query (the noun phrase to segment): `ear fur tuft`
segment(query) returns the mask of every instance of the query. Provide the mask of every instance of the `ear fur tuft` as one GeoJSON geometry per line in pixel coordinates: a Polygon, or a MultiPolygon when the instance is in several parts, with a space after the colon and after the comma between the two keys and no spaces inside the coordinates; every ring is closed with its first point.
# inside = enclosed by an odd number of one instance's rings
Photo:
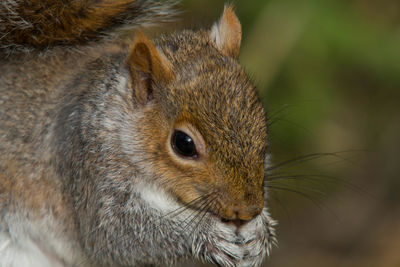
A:
{"type": "Polygon", "coordinates": [[[238,56],[240,48],[242,31],[241,29],[241,25],[236,15],[233,10],[233,5],[226,5],[222,16],[220,20],[212,26],[210,36],[216,45],[219,50],[224,54],[235,58],[238,56]]]}

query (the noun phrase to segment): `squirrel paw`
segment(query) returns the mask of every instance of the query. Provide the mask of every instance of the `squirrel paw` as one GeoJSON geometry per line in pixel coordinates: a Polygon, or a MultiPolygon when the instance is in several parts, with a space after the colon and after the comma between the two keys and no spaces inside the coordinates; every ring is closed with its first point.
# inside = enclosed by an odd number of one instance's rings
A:
{"type": "Polygon", "coordinates": [[[197,234],[192,246],[193,253],[196,257],[219,266],[260,266],[265,256],[268,253],[271,246],[275,241],[275,237],[273,227],[276,223],[270,218],[266,208],[260,215],[238,229],[234,225],[230,225],[222,222],[215,218],[211,218],[206,223],[209,227],[204,227],[202,231],[197,234]]]}

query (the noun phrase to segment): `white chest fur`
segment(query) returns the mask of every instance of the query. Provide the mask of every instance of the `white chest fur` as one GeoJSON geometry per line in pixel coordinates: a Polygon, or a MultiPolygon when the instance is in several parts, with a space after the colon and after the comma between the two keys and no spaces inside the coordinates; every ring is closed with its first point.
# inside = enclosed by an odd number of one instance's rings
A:
{"type": "Polygon", "coordinates": [[[4,233],[0,233],[0,266],[5,267],[21,267],[25,266],[34,267],[42,267],[63,266],[62,263],[55,259],[53,259],[44,253],[37,244],[30,239],[26,237],[15,240],[10,236],[4,233]]]}
{"type": "Polygon", "coordinates": [[[0,267],[55,267],[70,266],[79,261],[83,263],[80,253],[77,252],[72,243],[56,235],[49,218],[44,218],[39,222],[29,222],[16,216],[7,216],[9,221],[7,230],[2,229],[0,224],[0,267]],[[68,262],[64,259],[74,259],[76,262],[68,262]]]}

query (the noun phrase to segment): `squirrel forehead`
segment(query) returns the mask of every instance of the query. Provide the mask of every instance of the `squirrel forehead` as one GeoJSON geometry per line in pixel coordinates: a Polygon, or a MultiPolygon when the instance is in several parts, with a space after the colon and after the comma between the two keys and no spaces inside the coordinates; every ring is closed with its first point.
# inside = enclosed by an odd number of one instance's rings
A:
{"type": "Polygon", "coordinates": [[[159,48],[170,62],[175,76],[174,80],[164,92],[168,97],[173,98],[174,102],[181,100],[180,107],[190,103],[195,104],[200,101],[204,101],[201,106],[210,106],[224,111],[238,109],[246,111],[253,108],[258,105],[262,108],[254,87],[236,59],[221,54],[210,39],[209,32],[205,31],[194,32],[186,30],[169,36],[162,36],[156,43],[159,48]]]}

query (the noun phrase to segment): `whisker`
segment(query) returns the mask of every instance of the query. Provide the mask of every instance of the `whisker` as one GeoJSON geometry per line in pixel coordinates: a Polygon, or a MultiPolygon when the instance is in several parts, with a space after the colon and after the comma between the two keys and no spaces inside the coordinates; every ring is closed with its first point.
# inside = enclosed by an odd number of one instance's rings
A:
{"type": "Polygon", "coordinates": [[[320,158],[325,157],[330,157],[337,158],[343,161],[353,163],[355,163],[349,160],[349,159],[342,156],[340,154],[359,152],[365,152],[365,150],[345,150],[343,151],[332,152],[320,153],[313,153],[305,155],[303,155],[287,160],[281,162],[266,168],[266,173],[270,172],[269,171],[285,167],[286,168],[290,166],[320,158]]]}
{"type": "Polygon", "coordinates": [[[319,186],[324,185],[323,183],[337,184],[344,185],[345,187],[358,193],[369,197],[375,199],[375,197],[360,187],[341,178],[333,176],[322,174],[297,174],[283,173],[281,174],[276,174],[270,175],[266,178],[265,182],[267,183],[271,181],[283,181],[288,180],[303,181],[307,181],[320,182],[318,183],[313,183],[319,186]]]}
{"type": "Polygon", "coordinates": [[[264,187],[266,187],[272,190],[278,190],[285,191],[289,192],[294,193],[305,198],[310,201],[320,209],[323,210],[330,211],[328,212],[332,215],[339,221],[338,217],[330,208],[323,204],[315,198],[299,190],[283,186],[269,185],[264,185],[264,187]]]}
{"type": "Polygon", "coordinates": [[[270,126],[279,122],[283,122],[292,126],[303,131],[308,134],[313,135],[313,132],[302,125],[291,120],[282,118],[275,118],[275,119],[267,125],[270,127],[272,127],[270,126]]]}
{"type": "Polygon", "coordinates": [[[206,197],[211,194],[210,193],[205,196],[200,196],[192,200],[186,204],[181,207],[178,208],[165,214],[160,217],[160,219],[162,219],[169,216],[176,216],[180,214],[186,210],[190,208],[190,206],[192,206],[198,204],[198,202],[202,202],[204,199],[204,197],[206,197]]]}
{"type": "Polygon", "coordinates": [[[271,194],[269,194],[278,205],[282,208],[290,223],[292,223],[292,219],[289,212],[288,208],[283,203],[277,196],[275,191],[271,190],[268,192],[271,194]]]}
{"type": "Polygon", "coordinates": [[[326,192],[309,187],[302,186],[296,185],[291,185],[283,183],[279,183],[277,180],[276,182],[272,182],[267,184],[266,186],[276,186],[274,185],[281,186],[285,186],[288,188],[292,188],[298,190],[302,192],[306,192],[313,193],[326,197],[327,196],[326,192]],[[302,190],[304,191],[301,191],[302,190]]]}
{"type": "Polygon", "coordinates": [[[320,202],[319,202],[315,199],[307,194],[301,191],[294,189],[282,186],[268,185],[263,186],[273,190],[276,189],[276,190],[280,190],[294,193],[303,197],[309,200],[319,207],[320,208],[324,207],[320,205],[320,202]]]}
{"type": "Polygon", "coordinates": [[[212,207],[212,205],[214,202],[216,198],[217,200],[217,196],[214,196],[211,200],[207,206],[202,212],[203,213],[202,215],[195,226],[193,228],[190,234],[188,235],[191,236],[192,236],[206,215],[209,209],[209,207],[212,207]]]}
{"type": "Polygon", "coordinates": [[[215,199],[213,198],[209,199],[205,198],[205,200],[203,204],[199,207],[197,211],[195,209],[196,214],[193,217],[186,225],[183,229],[184,230],[186,230],[195,219],[203,213],[204,213],[205,215],[208,210],[209,203],[210,203],[215,199]]]}
{"type": "Polygon", "coordinates": [[[268,112],[266,116],[268,125],[270,126],[275,123],[276,119],[278,119],[278,115],[282,114],[283,112],[288,110],[290,108],[294,106],[295,105],[283,104],[282,107],[277,110],[268,112]]]}

